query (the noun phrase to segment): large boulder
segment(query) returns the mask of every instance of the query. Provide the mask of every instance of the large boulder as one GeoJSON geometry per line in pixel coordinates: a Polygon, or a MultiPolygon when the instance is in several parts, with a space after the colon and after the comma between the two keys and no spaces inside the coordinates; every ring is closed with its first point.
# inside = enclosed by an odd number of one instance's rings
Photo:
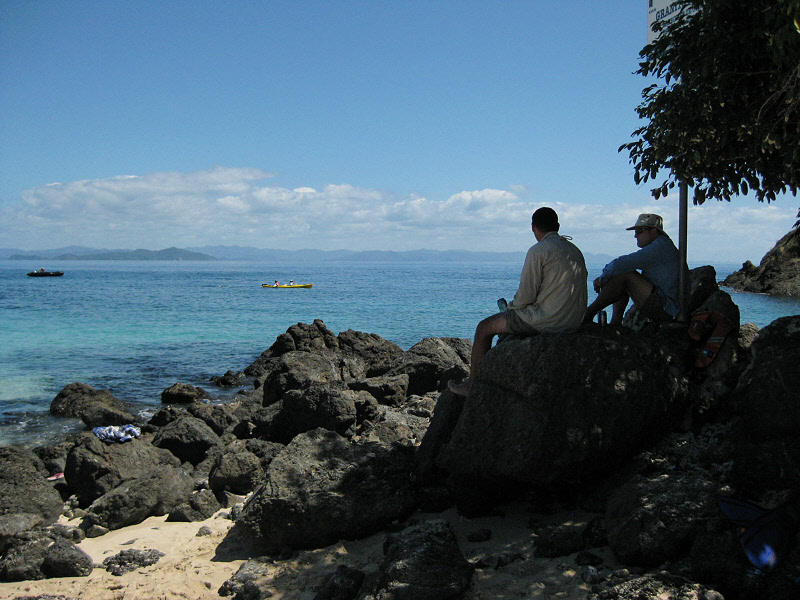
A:
{"type": "Polygon", "coordinates": [[[185,503],[179,505],[171,510],[168,517],[167,521],[178,521],[185,522],[202,521],[208,519],[221,508],[221,504],[211,490],[208,489],[194,490],[188,497],[185,503]]]}
{"type": "Polygon", "coordinates": [[[209,397],[208,393],[203,389],[190,384],[176,383],[161,392],[161,403],[170,404],[189,404],[209,397]]]}
{"type": "Polygon", "coordinates": [[[398,406],[404,402],[407,396],[409,382],[409,378],[408,374],[405,373],[393,376],[384,375],[362,379],[354,382],[349,385],[350,388],[357,391],[366,391],[381,404],[391,406],[398,406]]]}
{"type": "Polygon", "coordinates": [[[425,338],[407,351],[402,361],[387,372],[391,375],[407,374],[409,378],[407,394],[423,395],[428,392],[444,390],[450,380],[458,381],[467,377],[469,373],[469,352],[465,349],[470,347],[468,341],[455,338],[425,338]]]}
{"type": "Polygon", "coordinates": [[[195,417],[186,416],[173,421],[159,430],[153,439],[154,446],[168,450],[182,462],[188,462],[195,466],[205,459],[207,451],[212,448],[221,444],[219,436],[203,421],[195,417]]]}
{"type": "Polygon", "coordinates": [[[543,334],[522,339],[510,337],[493,348],[480,363],[474,384],[448,442],[438,454],[437,464],[452,475],[488,481],[544,485],[584,481],[607,473],[658,437],[679,424],[688,405],[688,386],[685,374],[685,328],[677,327],[661,332],[657,338],[639,334],[627,328],[587,325],[574,334],[543,334]]]}
{"type": "Polygon", "coordinates": [[[272,441],[280,443],[289,443],[297,434],[317,428],[324,428],[344,435],[356,422],[356,403],[360,393],[351,390],[342,382],[334,382],[330,384],[311,383],[307,388],[300,390],[287,390],[277,406],[278,410],[273,420],[273,430],[272,441]]]}
{"type": "Polygon", "coordinates": [[[258,482],[263,478],[264,472],[259,457],[246,449],[239,452],[225,452],[217,458],[209,473],[209,485],[211,489],[218,498],[223,497],[226,491],[235,494],[244,495],[252,491],[258,482]]]}
{"type": "Polygon", "coordinates": [[[716,484],[699,475],[677,472],[638,478],[622,486],[609,500],[606,511],[605,524],[609,544],[623,564],[653,567],[687,553],[697,533],[712,514],[718,512],[712,495],[719,489],[716,484]]]}
{"type": "Polygon", "coordinates": [[[747,496],[757,497],[769,489],[790,489],[797,485],[797,473],[800,469],[800,367],[800,316],[790,316],[778,319],[762,329],[749,347],[749,364],[740,377],[733,395],[735,412],[737,420],[734,467],[737,489],[747,496]]]}
{"type": "Polygon", "coordinates": [[[380,567],[375,588],[363,596],[364,600],[412,599],[417,600],[441,600],[462,598],[468,587],[474,571],[473,565],[464,558],[453,532],[446,520],[434,520],[410,527],[397,534],[389,534],[384,544],[384,560],[380,567]]]}
{"type": "Polygon", "coordinates": [[[0,581],[13,581],[36,580],[59,577],[81,577],[89,575],[93,569],[93,562],[90,556],[73,543],[58,536],[51,535],[44,531],[34,531],[14,538],[9,547],[0,559],[0,581]]]}
{"type": "Polygon", "coordinates": [[[96,427],[115,426],[120,426],[138,422],[138,419],[132,414],[124,410],[99,404],[88,407],[80,417],[89,430],[96,427]]]}
{"type": "Polygon", "coordinates": [[[81,507],[85,507],[104,494],[115,488],[123,481],[140,477],[156,469],[166,466],[179,467],[180,461],[171,452],[156,447],[141,438],[123,444],[102,442],[91,433],[79,434],[67,457],[64,475],[70,491],[77,496],[81,507]]]}
{"type": "Polygon", "coordinates": [[[295,549],[320,548],[342,539],[356,539],[373,534],[395,520],[405,518],[413,509],[416,501],[411,478],[412,460],[401,447],[374,443],[356,444],[328,430],[318,429],[297,436],[271,463],[264,482],[247,502],[235,525],[256,545],[273,555],[286,548],[295,549]]]}
{"type": "Polygon", "coordinates": [[[280,400],[288,390],[303,390],[314,384],[328,384],[333,382],[342,381],[342,360],[338,354],[328,350],[322,350],[317,352],[293,351],[281,355],[269,373],[263,384],[263,402],[266,407],[280,400]]]}
{"type": "Polygon", "coordinates": [[[403,360],[405,353],[397,344],[382,338],[378,335],[373,333],[365,333],[352,330],[348,330],[340,333],[337,337],[339,350],[348,366],[351,377],[356,378],[367,378],[382,375],[395,365],[403,360]]]}
{"type": "MultiPolygon", "coordinates": [[[[125,413],[125,408],[123,403],[112,395],[109,391],[104,389],[98,390],[89,385],[80,382],[76,382],[67,385],[60,391],[52,401],[50,407],[50,413],[56,416],[82,418],[84,413],[90,409],[98,410],[102,409],[118,411],[125,413]]],[[[125,424],[123,423],[106,423],[110,424],[125,424]]]]}
{"type": "Polygon", "coordinates": [[[41,460],[32,451],[14,446],[0,447],[0,515],[8,515],[16,513],[26,513],[40,516],[48,522],[54,522],[63,511],[63,501],[59,493],[47,480],[48,474],[41,460]]]}
{"type": "Polygon", "coordinates": [[[176,507],[188,502],[194,486],[194,479],[184,469],[167,466],[163,466],[139,477],[125,481],[115,488],[93,502],[88,508],[82,527],[87,530],[95,525],[112,530],[139,523],[151,516],[159,516],[167,514],[176,507]]]}
{"type": "Polygon", "coordinates": [[[189,405],[187,409],[191,415],[204,421],[216,434],[221,436],[226,430],[236,425],[237,420],[233,413],[233,409],[226,405],[210,405],[197,402],[189,405]]]}

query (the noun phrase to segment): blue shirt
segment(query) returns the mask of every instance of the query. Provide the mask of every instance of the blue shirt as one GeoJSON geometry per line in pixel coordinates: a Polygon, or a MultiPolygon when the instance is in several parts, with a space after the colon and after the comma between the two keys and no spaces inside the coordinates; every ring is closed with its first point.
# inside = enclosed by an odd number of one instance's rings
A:
{"type": "Polygon", "coordinates": [[[674,317],[678,315],[680,309],[678,299],[679,265],[679,251],[669,237],[662,233],[653,242],[633,253],[616,258],[605,266],[601,275],[600,279],[603,284],[613,276],[624,273],[639,270],[644,277],[654,285],[654,292],[658,294],[663,302],[665,311],[674,317]]]}

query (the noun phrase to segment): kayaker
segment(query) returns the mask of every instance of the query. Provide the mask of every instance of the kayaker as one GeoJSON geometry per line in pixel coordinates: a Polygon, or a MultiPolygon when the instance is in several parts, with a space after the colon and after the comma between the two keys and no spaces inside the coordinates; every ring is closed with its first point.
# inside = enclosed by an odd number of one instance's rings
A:
{"type": "Polygon", "coordinates": [[[290,280],[289,285],[293,285],[293,280],[294,279],[290,280]]]}
{"type": "Polygon", "coordinates": [[[469,379],[459,384],[448,383],[450,390],[457,395],[467,396],[471,388],[479,362],[491,347],[494,336],[505,333],[520,335],[536,335],[542,332],[572,332],[578,329],[582,321],[588,297],[587,290],[588,273],[583,255],[577,246],[571,243],[569,237],[557,234],[560,228],[557,215],[553,209],[544,206],[532,214],[531,228],[538,242],[528,250],[522,271],[519,287],[512,302],[508,303],[506,310],[482,320],[477,326],[472,349],[469,379]]]}
{"type": "Polygon", "coordinates": [[[274,283],[274,287],[278,287],[279,285],[278,280],[275,280],[274,283]]]}

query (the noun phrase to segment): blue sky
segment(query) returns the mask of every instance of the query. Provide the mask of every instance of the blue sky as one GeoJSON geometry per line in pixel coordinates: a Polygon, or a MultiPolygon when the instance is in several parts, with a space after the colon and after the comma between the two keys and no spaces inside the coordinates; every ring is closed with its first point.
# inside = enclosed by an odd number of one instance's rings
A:
{"type": "MultiPolygon", "coordinates": [[[[529,228],[530,212],[542,205],[554,206],[561,216],[562,228],[585,252],[619,254],[636,250],[630,227],[640,211],[663,214],[667,230],[677,239],[677,199],[653,200],[646,186],[635,186],[626,154],[616,152],[639,124],[634,110],[648,81],[633,74],[646,38],[647,0],[583,1],[282,1],[30,1],[3,0],[0,13],[0,247],[39,249],[76,244],[109,248],[150,248],[218,244],[281,248],[524,250],[534,241],[529,228]]],[[[794,223],[798,201],[790,196],[768,206],[749,196],[727,203],[712,202],[690,210],[689,258],[694,261],[725,262],[758,261],[794,223]]]]}

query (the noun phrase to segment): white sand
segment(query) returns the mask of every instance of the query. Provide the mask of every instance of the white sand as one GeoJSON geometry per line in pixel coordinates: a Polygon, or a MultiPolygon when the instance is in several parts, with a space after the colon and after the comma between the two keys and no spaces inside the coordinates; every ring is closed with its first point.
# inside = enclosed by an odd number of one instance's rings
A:
{"type": "MultiPolygon", "coordinates": [[[[0,599],[49,594],[84,600],[124,600],[219,599],[218,591],[223,582],[232,576],[248,556],[245,550],[228,541],[221,544],[233,523],[218,514],[204,522],[184,523],[167,523],[164,517],[153,517],[138,525],[111,532],[98,538],[84,540],[78,545],[92,557],[96,565],[125,549],[157,549],[165,554],[156,564],[114,577],[103,568],[95,568],[88,577],[53,579],[0,584],[0,599]],[[212,535],[197,537],[196,533],[203,526],[210,527],[212,535]]],[[[499,569],[492,566],[475,570],[467,600],[497,600],[516,598],[575,600],[586,598],[590,587],[582,581],[574,555],[552,559],[534,558],[535,536],[527,525],[531,515],[520,506],[505,507],[505,517],[489,517],[469,520],[461,517],[452,509],[440,514],[416,514],[412,520],[447,519],[453,528],[465,557],[472,561],[486,557],[489,564],[494,565],[499,555],[519,552],[526,557],[499,569]],[[492,536],[489,541],[473,543],[466,540],[469,534],[484,528],[491,530],[492,536]]],[[[319,550],[300,552],[292,560],[276,561],[269,569],[269,586],[275,600],[312,600],[321,581],[340,564],[347,564],[367,572],[373,572],[382,560],[383,532],[362,540],[341,542],[319,550]]],[[[547,518],[548,523],[565,523],[575,520],[577,515],[566,513],[547,518]]],[[[613,556],[608,548],[592,550],[605,558],[605,566],[614,566],[613,556]]]]}

